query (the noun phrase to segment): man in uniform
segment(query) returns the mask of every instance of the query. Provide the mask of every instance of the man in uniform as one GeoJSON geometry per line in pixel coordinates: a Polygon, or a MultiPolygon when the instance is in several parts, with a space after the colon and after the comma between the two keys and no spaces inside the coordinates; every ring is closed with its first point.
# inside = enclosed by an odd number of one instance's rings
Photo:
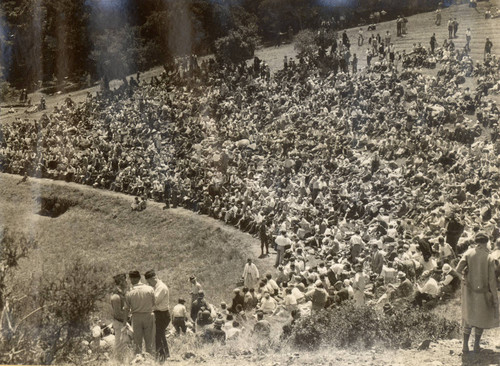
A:
{"type": "Polygon", "coordinates": [[[129,271],[129,277],[132,287],[125,295],[125,307],[132,315],[132,321],[133,335],[135,346],[135,354],[142,354],[142,345],[144,340],[147,354],[153,354],[153,350],[152,348],[154,321],[153,309],[155,304],[155,297],[153,288],[140,282],[141,277],[138,271],[129,271]]]}
{"type": "Polygon", "coordinates": [[[169,356],[169,351],[165,333],[167,327],[170,322],[169,301],[169,289],[162,281],[158,279],[154,270],[150,270],[145,273],[145,278],[148,283],[154,290],[155,304],[154,308],[155,324],[155,333],[156,355],[158,362],[164,362],[169,356]]]}
{"type": "Polygon", "coordinates": [[[456,272],[463,276],[462,287],[462,316],[464,329],[463,340],[463,354],[469,353],[469,348],[468,344],[471,333],[472,327],[475,327],[474,353],[480,352],[480,340],[484,329],[499,327],[498,297],[494,258],[490,255],[487,245],[489,240],[488,234],[480,230],[475,237],[476,246],[465,252],[456,268],[456,272]]]}
{"type": "Polygon", "coordinates": [[[126,350],[126,333],[123,331],[127,322],[127,313],[125,309],[125,295],[127,288],[126,274],[124,272],[123,274],[119,274],[113,277],[116,286],[110,299],[112,309],[113,327],[115,334],[115,348],[116,356],[119,361],[122,361],[126,350]]]}

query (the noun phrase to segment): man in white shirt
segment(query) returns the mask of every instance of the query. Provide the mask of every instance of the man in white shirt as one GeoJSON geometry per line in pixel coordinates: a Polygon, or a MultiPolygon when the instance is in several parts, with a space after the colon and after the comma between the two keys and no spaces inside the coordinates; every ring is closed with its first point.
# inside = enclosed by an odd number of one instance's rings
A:
{"type": "Polygon", "coordinates": [[[186,325],[186,321],[188,317],[188,313],[186,308],[184,304],[185,304],[185,300],[183,299],[179,299],[178,302],[179,303],[174,306],[172,313],[172,323],[175,329],[177,334],[180,334],[181,329],[184,334],[185,334],[187,329],[186,325]]]}
{"type": "Polygon", "coordinates": [[[438,281],[441,276],[441,271],[434,271],[422,288],[417,282],[417,290],[415,294],[414,304],[421,306],[424,300],[428,302],[429,301],[435,299],[439,294],[439,288],[438,281]]]}
{"type": "Polygon", "coordinates": [[[170,322],[169,301],[169,289],[162,281],[158,279],[154,270],[150,270],[145,273],[145,278],[148,283],[154,289],[155,305],[154,303],[155,329],[156,357],[159,362],[164,362],[169,356],[169,351],[165,333],[167,327],[170,322]]]}
{"type": "Polygon", "coordinates": [[[275,242],[277,246],[277,256],[276,260],[275,267],[278,267],[281,263],[283,259],[283,255],[286,247],[292,245],[292,243],[290,239],[286,236],[286,230],[281,230],[281,234],[275,239],[275,242]]]}
{"type": "Polygon", "coordinates": [[[270,296],[269,292],[265,291],[263,296],[261,300],[261,302],[259,310],[266,314],[273,314],[277,307],[277,302],[270,296]]]}

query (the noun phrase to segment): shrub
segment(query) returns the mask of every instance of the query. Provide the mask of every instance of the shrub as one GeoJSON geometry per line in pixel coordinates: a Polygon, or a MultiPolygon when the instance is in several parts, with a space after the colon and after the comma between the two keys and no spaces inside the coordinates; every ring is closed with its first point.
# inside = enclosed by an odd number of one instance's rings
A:
{"type": "Polygon", "coordinates": [[[27,363],[48,364],[66,362],[80,364],[86,360],[88,348],[83,341],[90,339],[90,332],[92,316],[98,311],[98,303],[110,291],[107,282],[102,279],[106,278],[104,266],[87,261],[80,258],[74,258],[64,269],[61,274],[43,273],[38,288],[38,293],[32,295],[24,303],[32,305],[23,312],[17,307],[12,317],[15,321],[11,337],[3,339],[0,349],[0,363],[27,363]]]}
{"type": "Polygon", "coordinates": [[[233,63],[237,64],[253,57],[257,42],[257,30],[255,26],[250,25],[248,26],[242,26],[236,29],[229,31],[228,35],[220,38],[215,41],[215,56],[218,62],[227,63],[233,63]]]}
{"type": "Polygon", "coordinates": [[[323,311],[302,319],[294,327],[290,339],[293,345],[300,348],[312,350],[322,346],[332,346],[340,348],[353,347],[360,347],[364,348],[379,345],[394,348],[405,348],[419,343],[427,339],[435,340],[452,338],[458,334],[459,326],[457,322],[445,319],[435,314],[428,313],[412,307],[408,306],[395,310],[392,315],[378,314],[372,307],[356,307],[351,302],[334,309],[323,311]]]}
{"type": "Polygon", "coordinates": [[[315,55],[319,48],[325,49],[326,50],[332,45],[333,41],[337,35],[335,31],[322,29],[319,31],[314,31],[307,29],[299,32],[295,38],[295,49],[298,51],[299,55],[306,56],[311,56],[315,55]]]}

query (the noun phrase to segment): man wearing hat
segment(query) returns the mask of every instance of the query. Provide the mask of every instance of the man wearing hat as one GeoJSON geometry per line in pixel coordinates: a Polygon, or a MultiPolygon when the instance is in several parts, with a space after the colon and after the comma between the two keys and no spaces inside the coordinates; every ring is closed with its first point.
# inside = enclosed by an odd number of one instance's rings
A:
{"type": "Polygon", "coordinates": [[[214,321],[213,326],[213,328],[207,327],[202,335],[202,339],[207,343],[213,343],[217,341],[222,343],[223,344],[225,343],[226,339],[226,334],[223,329],[222,331],[222,325],[223,327],[224,323],[223,319],[219,318],[218,318],[214,321]]]}
{"type": "Polygon", "coordinates": [[[122,273],[114,276],[113,278],[116,286],[110,299],[112,311],[113,323],[113,327],[115,334],[115,350],[117,359],[120,361],[122,360],[126,350],[126,335],[123,331],[127,323],[127,317],[128,315],[125,309],[125,295],[127,288],[126,274],[122,273]]]}
{"type": "Polygon", "coordinates": [[[444,294],[448,294],[452,295],[459,289],[460,285],[460,276],[456,272],[449,264],[445,263],[442,268],[444,279],[441,284],[442,286],[440,291],[444,294]]]}
{"type": "Polygon", "coordinates": [[[324,309],[327,303],[328,299],[328,292],[324,288],[323,283],[319,280],[317,280],[314,285],[314,288],[309,291],[305,294],[306,298],[311,299],[312,305],[312,311],[316,312],[324,309]]]}
{"type": "Polygon", "coordinates": [[[462,316],[464,329],[463,340],[463,350],[464,354],[469,352],[469,347],[468,345],[472,327],[475,327],[474,353],[480,352],[480,340],[484,329],[494,328],[499,326],[499,315],[497,286],[495,274],[495,265],[487,246],[489,239],[488,235],[484,231],[479,231],[475,237],[476,246],[465,252],[456,268],[457,273],[463,275],[462,288],[462,316]]]}
{"type": "Polygon", "coordinates": [[[125,307],[132,315],[132,321],[133,335],[135,346],[135,354],[142,354],[142,345],[144,340],[147,353],[153,354],[152,344],[153,338],[154,319],[153,310],[155,303],[154,289],[140,282],[141,277],[139,271],[129,271],[129,277],[132,287],[125,295],[125,307]]]}
{"type": "Polygon", "coordinates": [[[155,303],[154,307],[155,325],[155,339],[157,358],[160,362],[164,362],[169,356],[169,351],[165,333],[167,327],[170,322],[169,301],[169,289],[162,281],[158,279],[154,270],[150,270],[145,273],[145,278],[149,285],[154,288],[155,303]]]}
{"type": "Polygon", "coordinates": [[[172,311],[172,323],[175,329],[177,334],[180,334],[181,329],[184,334],[185,334],[187,329],[186,325],[186,321],[188,317],[187,309],[186,308],[184,304],[185,304],[185,300],[181,298],[179,299],[178,300],[178,304],[175,305],[172,311]]]}

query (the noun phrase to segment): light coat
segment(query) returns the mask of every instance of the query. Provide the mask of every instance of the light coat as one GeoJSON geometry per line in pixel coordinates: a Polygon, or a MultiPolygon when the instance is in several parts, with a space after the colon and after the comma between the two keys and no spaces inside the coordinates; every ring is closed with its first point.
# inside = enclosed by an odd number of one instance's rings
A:
{"type": "Polygon", "coordinates": [[[462,318],[465,325],[472,326],[484,329],[494,328],[499,326],[499,315],[497,286],[495,274],[495,266],[493,258],[490,256],[489,251],[484,245],[477,245],[477,247],[469,249],[462,257],[456,269],[457,272],[463,275],[462,286],[462,318]]]}

